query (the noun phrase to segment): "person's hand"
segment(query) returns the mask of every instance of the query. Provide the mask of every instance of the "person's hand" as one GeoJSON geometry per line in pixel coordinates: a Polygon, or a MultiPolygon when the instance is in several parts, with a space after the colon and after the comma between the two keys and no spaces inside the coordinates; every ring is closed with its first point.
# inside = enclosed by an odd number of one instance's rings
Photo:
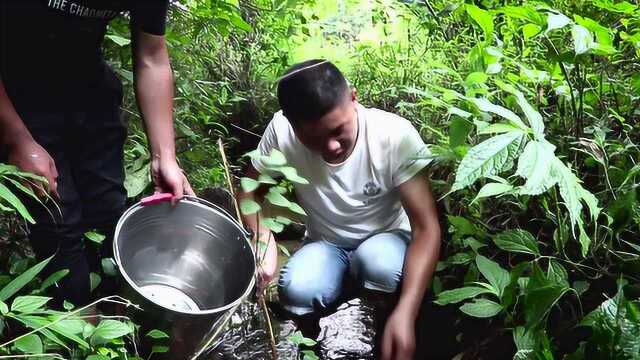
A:
{"type": "Polygon", "coordinates": [[[272,232],[268,231],[260,234],[257,238],[256,252],[258,260],[258,283],[257,285],[260,293],[267,287],[274,278],[277,270],[277,263],[278,259],[277,246],[272,232]]]}
{"type": "MultiPolygon", "coordinates": [[[[13,146],[9,146],[8,163],[14,165],[23,172],[28,172],[46,178],[48,185],[48,191],[52,194],[59,198],[57,191],[57,180],[58,174],[55,163],[53,159],[48,152],[33,139],[23,141],[19,141],[13,146]]],[[[33,190],[41,197],[46,196],[44,187],[39,187],[33,190]]]]}
{"type": "Polygon", "coordinates": [[[381,360],[411,360],[415,350],[415,320],[405,311],[401,308],[397,307],[388,318],[382,338],[381,355],[381,360]]]}
{"type": "Polygon", "coordinates": [[[168,192],[173,193],[172,204],[174,204],[185,195],[195,196],[195,195],[186,177],[174,158],[165,159],[154,155],[151,165],[151,172],[156,192],[168,192]]]}

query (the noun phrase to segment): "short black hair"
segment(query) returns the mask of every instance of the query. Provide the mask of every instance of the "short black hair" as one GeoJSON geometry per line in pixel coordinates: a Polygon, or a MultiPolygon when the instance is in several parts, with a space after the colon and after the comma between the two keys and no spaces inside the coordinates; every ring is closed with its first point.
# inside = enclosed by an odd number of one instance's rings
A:
{"type": "Polygon", "coordinates": [[[349,87],[347,82],[340,70],[332,63],[323,59],[313,59],[296,64],[287,70],[278,83],[277,92],[278,100],[284,115],[294,126],[302,122],[315,121],[328,113],[343,101],[348,93],[349,87]]]}

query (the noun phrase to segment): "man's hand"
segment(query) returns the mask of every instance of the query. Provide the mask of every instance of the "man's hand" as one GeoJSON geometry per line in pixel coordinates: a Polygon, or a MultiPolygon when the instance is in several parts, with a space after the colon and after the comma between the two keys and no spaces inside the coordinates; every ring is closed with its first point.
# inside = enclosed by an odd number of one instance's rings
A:
{"type": "Polygon", "coordinates": [[[164,159],[154,155],[151,165],[152,178],[154,182],[156,191],[161,192],[168,192],[173,193],[172,204],[174,204],[185,195],[195,196],[195,195],[186,177],[176,162],[175,158],[164,159]]]}
{"type": "Polygon", "coordinates": [[[260,292],[268,286],[275,276],[277,269],[278,255],[276,242],[272,232],[268,231],[258,235],[256,250],[258,261],[258,283],[257,285],[260,292]]]}
{"type": "MultiPolygon", "coordinates": [[[[33,139],[19,141],[13,146],[9,146],[8,163],[14,165],[22,171],[45,177],[48,183],[48,191],[59,198],[57,191],[57,181],[58,173],[53,159],[46,150],[33,139]]],[[[45,190],[41,188],[35,189],[39,196],[45,196],[45,190]]]]}
{"type": "Polygon", "coordinates": [[[415,349],[415,327],[414,329],[415,319],[409,313],[400,307],[396,307],[387,321],[382,339],[381,356],[381,360],[412,360],[415,349]]]}

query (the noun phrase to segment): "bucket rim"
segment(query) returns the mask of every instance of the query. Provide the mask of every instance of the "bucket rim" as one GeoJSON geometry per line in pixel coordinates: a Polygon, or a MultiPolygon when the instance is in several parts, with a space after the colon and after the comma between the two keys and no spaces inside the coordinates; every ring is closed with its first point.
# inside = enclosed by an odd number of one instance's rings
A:
{"type": "MultiPolygon", "coordinates": [[[[112,248],[113,247],[114,260],[120,274],[131,288],[140,296],[165,310],[186,315],[208,315],[222,313],[240,304],[249,296],[255,285],[257,268],[255,254],[253,247],[250,241],[250,233],[245,229],[224,209],[219,206],[208,201],[194,196],[185,196],[178,202],[185,202],[219,214],[226,218],[232,224],[244,235],[243,238],[247,243],[254,266],[249,283],[243,294],[232,302],[223,306],[206,310],[188,311],[169,308],[145,296],[140,289],[141,289],[130,277],[125,270],[121,263],[120,254],[117,244],[117,240],[121,231],[123,224],[131,215],[145,206],[140,201],[133,205],[124,212],[118,221],[114,232],[112,248]]],[[[149,207],[155,205],[145,205],[149,207]]]]}

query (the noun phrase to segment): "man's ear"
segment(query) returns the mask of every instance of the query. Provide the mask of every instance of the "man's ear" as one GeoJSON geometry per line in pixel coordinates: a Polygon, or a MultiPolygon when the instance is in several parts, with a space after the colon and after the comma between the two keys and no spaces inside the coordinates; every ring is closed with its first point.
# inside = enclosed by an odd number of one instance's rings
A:
{"type": "Polygon", "coordinates": [[[352,87],[350,97],[351,95],[351,101],[353,102],[357,102],[357,91],[355,87],[352,87]]]}

